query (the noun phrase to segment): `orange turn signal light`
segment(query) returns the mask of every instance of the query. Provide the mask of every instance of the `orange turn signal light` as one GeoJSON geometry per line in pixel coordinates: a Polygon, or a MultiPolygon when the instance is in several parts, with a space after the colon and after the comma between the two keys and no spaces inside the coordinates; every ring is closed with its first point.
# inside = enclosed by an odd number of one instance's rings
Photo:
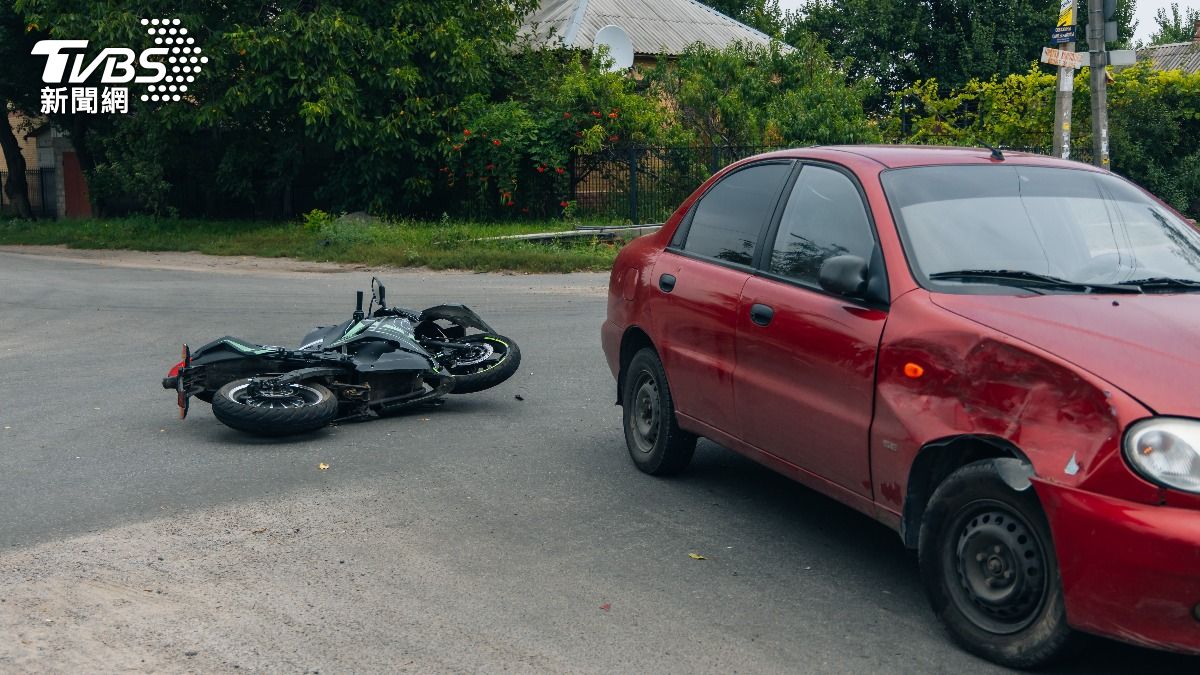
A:
{"type": "Polygon", "coordinates": [[[903,371],[905,375],[910,378],[915,379],[922,377],[925,371],[923,367],[915,363],[910,362],[905,364],[903,371]]]}

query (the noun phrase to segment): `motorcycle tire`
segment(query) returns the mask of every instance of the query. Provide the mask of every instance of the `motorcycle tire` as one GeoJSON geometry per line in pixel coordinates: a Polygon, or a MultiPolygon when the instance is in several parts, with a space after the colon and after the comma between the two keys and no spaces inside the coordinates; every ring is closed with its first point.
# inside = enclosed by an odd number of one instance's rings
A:
{"type": "Polygon", "coordinates": [[[450,393],[455,394],[473,393],[485,390],[500,384],[517,372],[521,359],[521,353],[517,344],[509,338],[493,333],[480,333],[452,340],[456,343],[478,345],[478,349],[447,365],[447,369],[454,378],[454,385],[450,393]]]}
{"type": "Polygon", "coordinates": [[[292,396],[255,396],[248,392],[250,378],[230,382],[219,389],[212,399],[212,411],[219,421],[236,430],[263,436],[280,436],[310,432],[325,426],[337,416],[339,402],[329,389],[317,383],[309,382],[296,383],[288,386],[292,396]]]}

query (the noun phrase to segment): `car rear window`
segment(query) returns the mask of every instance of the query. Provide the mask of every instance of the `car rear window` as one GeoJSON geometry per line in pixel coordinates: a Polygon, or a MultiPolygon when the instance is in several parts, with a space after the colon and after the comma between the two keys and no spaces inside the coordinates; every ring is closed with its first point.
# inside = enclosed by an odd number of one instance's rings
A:
{"type": "Polygon", "coordinates": [[[714,259],[751,266],[756,244],[773,211],[791,169],[791,163],[771,163],[750,166],[731,174],[709,189],[697,205],[683,248],[687,252],[714,259]]]}

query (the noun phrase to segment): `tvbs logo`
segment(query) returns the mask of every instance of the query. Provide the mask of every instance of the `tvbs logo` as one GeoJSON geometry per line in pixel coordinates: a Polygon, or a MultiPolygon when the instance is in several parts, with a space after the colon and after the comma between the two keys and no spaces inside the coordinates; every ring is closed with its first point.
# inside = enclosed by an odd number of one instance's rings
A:
{"type": "Polygon", "coordinates": [[[142,19],[141,23],[156,45],[138,52],[126,47],[111,47],[103,49],[92,59],[86,54],[89,40],[42,40],[35,44],[31,54],[47,58],[41,78],[48,85],[73,85],[69,86],[48,86],[42,89],[42,114],[89,112],[128,112],[128,87],[110,87],[106,85],[146,85],[140,100],[159,102],[179,101],[187,97],[189,86],[207,63],[208,59],[178,19],[142,19]],[[101,88],[78,85],[96,81],[105,86],[101,88]]]}

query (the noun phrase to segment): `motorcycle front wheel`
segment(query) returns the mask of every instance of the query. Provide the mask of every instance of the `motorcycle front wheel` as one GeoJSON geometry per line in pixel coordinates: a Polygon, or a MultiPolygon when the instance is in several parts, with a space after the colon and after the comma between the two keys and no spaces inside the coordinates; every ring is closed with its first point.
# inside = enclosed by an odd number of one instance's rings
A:
{"type": "Polygon", "coordinates": [[[252,379],[234,380],[220,388],[212,398],[212,411],[219,421],[236,430],[264,436],[279,436],[309,432],[324,427],[337,416],[339,402],[329,389],[317,383],[309,382],[289,384],[277,390],[261,390],[252,386],[252,379]]]}
{"type": "Polygon", "coordinates": [[[465,345],[469,348],[454,350],[445,358],[440,360],[454,378],[454,386],[451,393],[458,394],[479,392],[500,384],[517,372],[521,359],[520,349],[516,343],[507,337],[492,333],[481,333],[451,340],[450,342],[465,345]]]}

